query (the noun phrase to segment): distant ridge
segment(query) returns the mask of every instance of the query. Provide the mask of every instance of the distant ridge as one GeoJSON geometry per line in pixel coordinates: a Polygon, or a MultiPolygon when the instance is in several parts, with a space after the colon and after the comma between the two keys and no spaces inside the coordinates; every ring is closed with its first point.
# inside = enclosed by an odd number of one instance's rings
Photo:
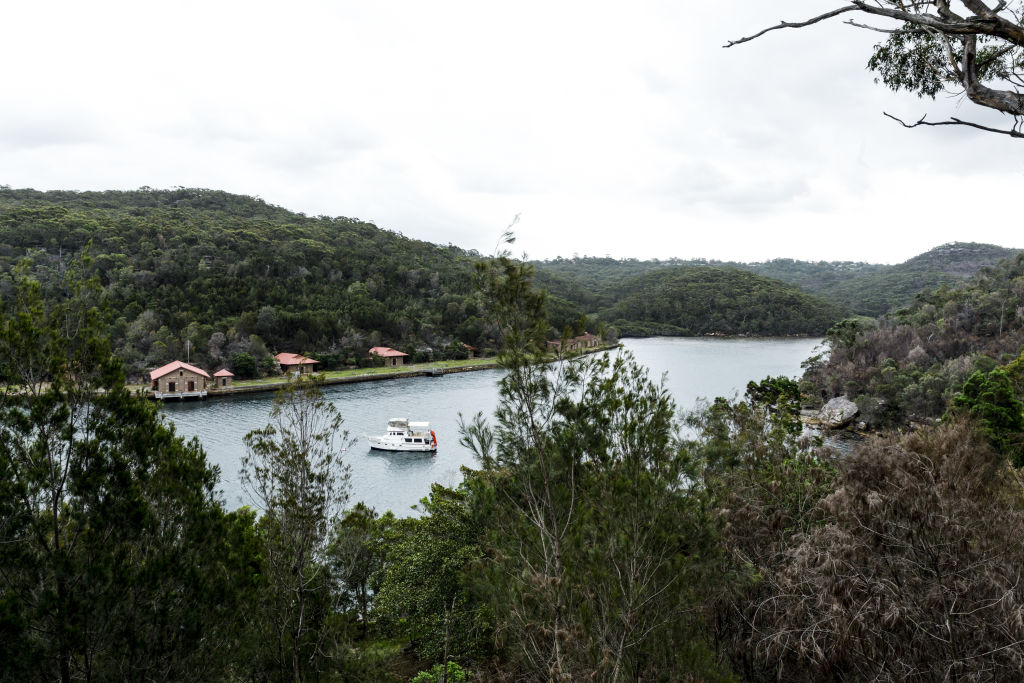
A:
{"type": "Polygon", "coordinates": [[[970,278],[983,268],[993,266],[1005,259],[1014,257],[1021,250],[988,244],[955,242],[936,247],[897,265],[888,265],[846,261],[803,261],[783,258],[756,263],[672,259],[646,261],[592,257],[578,257],[535,262],[538,272],[538,281],[551,292],[590,311],[610,308],[616,301],[616,290],[630,279],[650,272],[678,267],[737,268],[793,285],[806,293],[819,296],[851,313],[876,317],[892,309],[908,306],[918,293],[970,278]]]}
{"type": "Polygon", "coordinates": [[[817,289],[807,289],[859,314],[876,316],[911,304],[918,293],[946,284],[950,285],[972,277],[985,267],[992,267],[1005,259],[1015,257],[1021,250],[982,243],[956,242],[941,245],[899,264],[862,272],[844,280],[839,280],[817,289]]]}

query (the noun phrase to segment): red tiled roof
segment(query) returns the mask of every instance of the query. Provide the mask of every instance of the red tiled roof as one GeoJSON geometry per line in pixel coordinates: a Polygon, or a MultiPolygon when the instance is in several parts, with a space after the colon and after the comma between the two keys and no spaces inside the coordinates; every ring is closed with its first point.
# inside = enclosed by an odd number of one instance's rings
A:
{"type": "Polygon", "coordinates": [[[230,377],[235,376],[230,371],[226,369],[222,369],[214,373],[214,377],[230,377]]]}
{"type": "Polygon", "coordinates": [[[168,364],[150,372],[150,379],[155,380],[175,370],[182,369],[191,371],[209,379],[211,377],[208,373],[201,369],[186,363],[179,361],[174,361],[168,364]]]}
{"type": "Polygon", "coordinates": [[[374,347],[369,350],[370,355],[376,355],[382,357],[393,357],[408,356],[408,354],[398,351],[388,347],[374,347]]]}
{"type": "Polygon", "coordinates": [[[306,357],[299,354],[281,352],[275,356],[276,360],[282,365],[292,365],[315,364],[320,362],[306,357]]]}

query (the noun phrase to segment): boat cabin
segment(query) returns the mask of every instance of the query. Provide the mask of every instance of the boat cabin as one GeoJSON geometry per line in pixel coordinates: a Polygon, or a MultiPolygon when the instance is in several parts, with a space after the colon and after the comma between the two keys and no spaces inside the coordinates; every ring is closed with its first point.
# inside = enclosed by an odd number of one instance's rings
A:
{"type": "Polygon", "coordinates": [[[408,428],[408,418],[391,418],[388,422],[388,435],[403,436],[406,432],[408,428]]]}

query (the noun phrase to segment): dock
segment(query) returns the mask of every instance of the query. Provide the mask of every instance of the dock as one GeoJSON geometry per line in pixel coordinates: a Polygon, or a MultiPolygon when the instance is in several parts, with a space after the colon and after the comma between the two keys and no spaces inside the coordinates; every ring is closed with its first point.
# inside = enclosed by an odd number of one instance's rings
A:
{"type": "Polygon", "coordinates": [[[197,399],[201,400],[207,398],[208,394],[207,390],[202,391],[182,392],[162,392],[152,391],[151,393],[153,398],[157,400],[174,400],[197,399]]]}

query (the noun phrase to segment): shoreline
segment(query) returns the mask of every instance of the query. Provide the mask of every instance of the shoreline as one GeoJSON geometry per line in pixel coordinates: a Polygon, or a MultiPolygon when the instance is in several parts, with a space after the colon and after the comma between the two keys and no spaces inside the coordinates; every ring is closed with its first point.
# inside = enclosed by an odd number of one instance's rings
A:
{"type": "MultiPolygon", "coordinates": [[[[440,367],[428,363],[426,367],[404,366],[410,369],[392,370],[375,368],[367,372],[331,377],[318,372],[324,385],[329,385],[391,380],[425,376],[440,377],[448,374],[497,369],[499,365],[496,359],[490,361],[440,367]]],[[[206,397],[188,397],[165,399],[157,399],[148,388],[138,386],[137,391],[144,393],[148,399],[163,402],[169,401],[202,400],[276,391],[286,386],[293,380],[289,379],[282,379],[278,381],[206,389],[206,397]]],[[[605,346],[581,351],[578,355],[584,355],[617,349],[621,345],[617,344],[612,346],[605,346]]]]}

